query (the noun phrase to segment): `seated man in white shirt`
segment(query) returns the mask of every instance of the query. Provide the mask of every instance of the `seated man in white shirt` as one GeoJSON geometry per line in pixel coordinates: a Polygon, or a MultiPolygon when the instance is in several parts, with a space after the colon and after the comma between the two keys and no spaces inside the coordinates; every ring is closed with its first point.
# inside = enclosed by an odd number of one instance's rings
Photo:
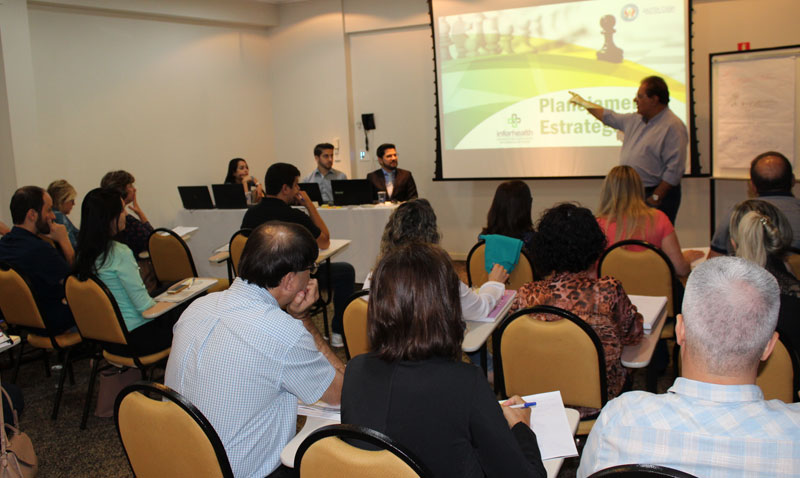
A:
{"type": "Polygon", "coordinates": [[[333,197],[331,180],[347,180],[346,174],[333,168],[334,156],[334,146],[329,143],[322,143],[315,146],[313,151],[315,160],[317,164],[317,168],[308,175],[302,182],[307,183],[313,182],[318,184],[319,186],[323,202],[327,204],[333,204],[333,197]]]}
{"type": "Polygon", "coordinates": [[[786,404],[778,400],[765,401],[761,389],[755,384],[759,363],[769,357],[778,338],[775,328],[778,316],[780,291],[776,280],[764,269],[741,258],[721,257],[708,260],[692,272],[687,282],[681,315],[677,315],[676,338],[681,347],[682,373],[665,395],[656,395],[645,392],[628,392],[609,402],[603,409],[584,447],[577,477],[585,477],[599,470],[622,464],[656,464],[684,471],[699,477],[796,477],[800,466],[800,403],[786,404]]]}
{"type": "Polygon", "coordinates": [[[172,347],[166,371],[165,383],[186,397],[206,416],[220,437],[229,459],[234,475],[243,477],[286,476],[287,470],[280,465],[280,452],[296,432],[297,399],[309,404],[321,400],[331,404],[339,404],[344,366],[330,349],[309,318],[309,309],[318,298],[317,281],[310,278],[318,252],[317,244],[308,230],[297,224],[270,222],[257,227],[249,237],[242,254],[239,275],[229,289],[200,298],[190,305],[175,325],[172,347]]]}

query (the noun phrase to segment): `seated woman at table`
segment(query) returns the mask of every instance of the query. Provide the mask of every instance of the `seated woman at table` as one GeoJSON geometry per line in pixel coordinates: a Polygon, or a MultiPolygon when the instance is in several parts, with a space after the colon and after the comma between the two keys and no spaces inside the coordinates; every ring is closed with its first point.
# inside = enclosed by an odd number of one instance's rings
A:
{"type": "MultiPolygon", "coordinates": [[[[418,242],[432,244],[439,244],[440,238],[435,213],[427,199],[416,199],[400,204],[391,215],[385,227],[381,241],[380,250],[381,257],[395,249],[410,243],[418,242]]],[[[502,266],[495,264],[487,280],[477,292],[462,282],[459,282],[460,300],[464,320],[478,320],[486,317],[492,310],[505,291],[505,285],[508,275],[502,266]]],[[[364,282],[364,289],[371,289],[371,273],[364,282]]]]}
{"type": "MultiPolygon", "coordinates": [[[[179,316],[174,313],[155,319],[149,320],[143,317],[142,313],[157,304],[149,295],[139,274],[137,263],[130,248],[113,238],[126,228],[126,213],[123,200],[117,191],[112,189],[98,188],[89,192],[83,200],[81,212],[82,221],[76,253],[75,272],[81,280],[93,274],[103,282],[115,298],[129,333],[129,345],[141,355],[145,355],[157,352],[170,346],[172,338],[172,327],[179,316]]],[[[119,355],[131,355],[125,347],[111,346],[106,349],[119,355]]]]}
{"type": "Polygon", "coordinates": [[[737,256],[746,259],[763,267],[775,277],[780,287],[780,309],[777,327],[782,340],[788,343],[800,355],[800,281],[789,272],[784,261],[793,240],[793,231],[787,218],[782,212],[769,202],[754,199],[741,202],[733,210],[730,220],[730,233],[732,248],[737,256]]]}
{"type": "Polygon", "coordinates": [[[75,199],[77,194],[73,186],[65,180],[55,180],[48,186],[47,191],[53,201],[52,210],[55,215],[54,222],[64,225],[67,229],[69,240],[75,250],[77,247],[77,238],[79,230],[74,225],[68,217],[75,204],[75,199]]]}
{"type": "Polygon", "coordinates": [[[682,277],[689,276],[691,262],[703,256],[702,252],[693,250],[683,253],[673,226],[666,214],[659,210],[648,206],[644,198],[644,188],[637,172],[629,166],[616,166],[609,172],[602,185],[600,206],[597,216],[597,221],[607,238],[608,245],[627,239],[636,239],[643,240],[661,249],[668,256],[674,267],[677,275],[682,277]]]}
{"type": "MultiPolygon", "coordinates": [[[[609,400],[619,395],[627,377],[627,372],[621,361],[622,346],[639,343],[643,335],[643,319],[631,302],[619,281],[611,277],[596,278],[595,264],[606,246],[606,237],[589,209],[566,203],[554,207],[544,212],[537,225],[533,241],[533,263],[541,280],[528,283],[519,289],[511,309],[513,311],[538,305],[556,306],[574,313],[592,327],[602,342],[605,354],[608,395],[609,400]]],[[[582,418],[590,417],[600,410],[581,409],[582,418]]],[[[558,317],[550,315],[539,315],[539,320],[563,320],[558,317]]]]}
{"type": "Polygon", "coordinates": [[[534,231],[531,217],[532,197],[531,192],[527,184],[518,180],[502,182],[497,188],[487,216],[487,226],[481,231],[481,235],[492,234],[497,234],[515,238],[523,241],[523,250],[530,255],[530,246],[534,231]]]}
{"type": "Polygon", "coordinates": [[[342,423],[362,425],[384,433],[411,451],[437,477],[537,477],[546,476],[534,433],[530,427],[530,409],[511,409],[508,405],[524,403],[517,395],[500,406],[479,368],[460,361],[464,330],[460,302],[460,282],[447,253],[431,243],[412,243],[394,248],[383,255],[375,270],[367,315],[367,332],[373,351],[353,358],[346,368],[341,402],[342,423]]]}
{"type": "Polygon", "coordinates": [[[130,208],[136,215],[125,214],[125,228],[120,230],[119,235],[116,239],[129,247],[138,259],[140,252],[147,251],[149,238],[153,228],[138,203],[137,190],[134,185],[135,179],[133,175],[123,170],[107,172],[101,180],[100,188],[109,188],[115,190],[123,198],[126,208],[130,208]]]}
{"type": "Polygon", "coordinates": [[[234,158],[229,161],[228,168],[224,183],[227,184],[241,184],[243,187],[243,191],[246,196],[251,198],[251,202],[254,204],[260,201],[264,196],[264,192],[261,185],[249,172],[249,168],[247,162],[241,158],[234,158]]]}

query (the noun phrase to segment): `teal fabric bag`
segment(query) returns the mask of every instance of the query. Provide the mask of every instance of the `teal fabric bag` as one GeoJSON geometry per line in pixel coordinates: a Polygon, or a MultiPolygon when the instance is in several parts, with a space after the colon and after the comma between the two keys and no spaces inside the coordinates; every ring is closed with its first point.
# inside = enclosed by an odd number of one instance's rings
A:
{"type": "Polygon", "coordinates": [[[522,240],[506,236],[493,234],[481,235],[478,237],[486,242],[485,250],[485,270],[490,273],[494,264],[499,264],[505,268],[506,272],[510,274],[518,264],[519,258],[523,244],[522,240]]]}

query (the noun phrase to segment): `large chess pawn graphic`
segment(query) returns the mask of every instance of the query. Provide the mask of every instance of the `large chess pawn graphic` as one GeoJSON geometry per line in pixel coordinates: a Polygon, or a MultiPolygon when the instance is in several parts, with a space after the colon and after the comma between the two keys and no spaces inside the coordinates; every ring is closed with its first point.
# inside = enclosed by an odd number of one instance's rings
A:
{"type": "Polygon", "coordinates": [[[440,49],[441,60],[444,61],[452,59],[450,51],[450,47],[453,43],[450,37],[451,28],[448,22],[444,18],[440,18],[439,25],[440,43],[439,41],[440,49]]]}
{"type": "Polygon", "coordinates": [[[451,39],[456,51],[455,58],[464,58],[466,55],[466,50],[465,45],[467,38],[466,31],[466,27],[461,17],[459,16],[451,27],[450,34],[451,39]]]}
{"type": "Polygon", "coordinates": [[[605,15],[600,20],[600,25],[603,29],[602,33],[605,39],[603,46],[596,54],[598,60],[616,63],[621,63],[623,60],[623,50],[618,47],[614,44],[613,36],[615,32],[614,28],[616,21],[613,15],[605,15]]]}
{"type": "Polygon", "coordinates": [[[486,54],[493,55],[500,52],[499,39],[499,31],[497,18],[491,17],[493,18],[488,18],[483,21],[484,41],[485,42],[484,49],[486,54]]]}

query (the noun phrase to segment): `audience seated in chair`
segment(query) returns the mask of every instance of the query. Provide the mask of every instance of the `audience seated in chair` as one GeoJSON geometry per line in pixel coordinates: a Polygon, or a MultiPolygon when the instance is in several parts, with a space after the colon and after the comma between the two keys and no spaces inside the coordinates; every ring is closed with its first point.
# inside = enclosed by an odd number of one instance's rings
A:
{"type": "Polygon", "coordinates": [[[531,212],[532,202],[532,197],[530,189],[526,183],[518,180],[502,182],[497,188],[490,208],[487,215],[487,226],[482,229],[481,235],[492,234],[498,234],[523,240],[523,249],[526,253],[531,254],[531,243],[533,235],[533,228],[531,212]]]}
{"type": "Polygon", "coordinates": [[[64,281],[69,274],[74,258],[74,251],[69,240],[67,229],[62,225],[54,223],[54,215],[52,211],[52,199],[43,189],[35,186],[27,186],[17,189],[12,197],[10,207],[14,228],[0,239],[0,261],[5,262],[17,268],[31,281],[31,289],[38,302],[43,319],[52,333],[59,334],[73,328],[75,323],[71,313],[64,300],[64,281]],[[61,253],[40,237],[52,239],[61,249],[61,253]]]}
{"type": "MultiPolygon", "coordinates": [[[[597,221],[606,236],[608,245],[627,239],[638,239],[643,240],[663,250],[672,263],[678,276],[685,277],[690,273],[690,263],[704,255],[699,251],[689,251],[683,253],[673,226],[666,214],[656,208],[652,208],[645,202],[643,185],[637,172],[631,166],[616,166],[610,170],[602,185],[601,202],[597,216],[597,221]]],[[[634,250],[634,246],[629,246],[634,250]]]]}
{"type": "MultiPolygon", "coordinates": [[[[800,249],[800,200],[794,197],[792,191],[795,181],[791,163],[781,152],[769,151],[758,155],[751,163],[748,190],[749,196],[768,202],[778,208],[787,218],[793,232],[792,236],[791,247],[800,249]]],[[[721,218],[716,229],[710,245],[709,258],[732,253],[730,241],[730,218],[733,211],[731,210],[721,218]]]]}
{"type": "Polygon", "coordinates": [[[460,300],[460,281],[446,252],[431,243],[412,243],[394,248],[383,255],[374,272],[367,319],[371,352],[354,357],[348,364],[342,396],[342,423],[361,425],[386,434],[411,451],[437,476],[479,477],[546,476],[535,437],[530,427],[530,409],[513,409],[508,406],[524,402],[517,395],[500,406],[479,368],[461,361],[461,344],[464,332],[460,300]]]}
{"type": "Polygon", "coordinates": [[[48,186],[47,191],[50,195],[53,201],[52,209],[55,216],[54,222],[64,225],[67,230],[70,242],[74,248],[77,248],[77,239],[79,230],[71,221],[68,216],[74,207],[77,193],[72,185],[64,179],[54,181],[48,186]]]}
{"type": "Polygon", "coordinates": [[[762,268],[741,258],[722,257],[706,261],[693,271],[688,280],[681,314],[677,318],[676,330],[683,370],[666,394],[658,395],[639,391],[626,393],[605,405],[584,447],[577,476],[583,478],[598,470],[621,464],[638,463],[662,465],[699,476],[737,476],[782,477],[796,476],[800,465],[800,404],[786,404],[777,400],[765,401],[761,391],[755,384],[759,363],[769,357],[778,338],[774,331],[778,316],[780,290],[776,280],[762,268]]]}
{"type": "MultiPolygon", "coordinates": [[[[621,392],[627,377],[627,371],[620,362],[623,345],[636,344],[641,340],[643,333],[642,317],[633,306],[618,280],[610,277],[596,278],[594,266],[606,246],[606,238],[589,209],[566,203],[559,205],[544,212],[537,225],[533,240],[533,260],[538,276],[545,279],[526,284],[519,290],[512,307],[512,311],[537,305],[550,305],[562,308],[577,315],[592,327],[602,342],[605,352],[608,392],[608,399],[615,397],[621,392]]],[[[585,418],[597,413],[595,409],[580,408],[581,417],[585,418]]],[[[538,316],[543,320],[559,320],[553,316],[538,316]]]]}
{"type": "Polygon", "coordinates": [[[737,257],[741,257],[763,267],[775,277],[780,287],[780,310],[777,327],[782,339],[796,354],[800,354],[800,281],[788,271],[784,262],[792,239],[792,229],[786,216],[773,204],[760,200],[747,200],[737,204],[730,217],[730,225],[731,249],[737,257]]]}
{"type": "Polygon", "coordinates": [[[318,298],[317,282],[309,276],[319,252],[316,242],[308,230],[297,224],[272,222],[258,227],[249,235],[241,259],[238,276],[227,290],[202,297],[193,302],[178,321],[166,372],[165,383],[191,401],[208,419],[220,436],[236,476],[279,476],[287,471],[280,464],[280,452],[296,432],[297,400],[311,404],[321,399],[330,404],[339,404],[344,366],[328,346],[309,318],[308,311],[318,298]]]}

